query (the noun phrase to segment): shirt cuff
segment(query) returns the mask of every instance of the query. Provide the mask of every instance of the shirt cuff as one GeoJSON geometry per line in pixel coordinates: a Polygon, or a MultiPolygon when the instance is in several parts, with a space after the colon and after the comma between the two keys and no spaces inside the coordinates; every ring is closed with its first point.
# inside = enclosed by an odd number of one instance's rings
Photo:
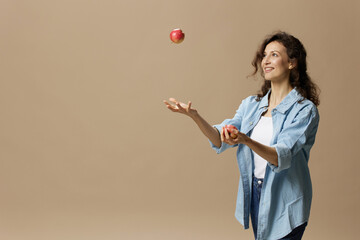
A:
{"type": "MultiPolygon", "coordinates": [[[[218,154],[222,153],[222,152],[231,147],[233,146],[227,144],[223,142],[221,142],[221,146],[219,147],[215,146],[209,139],[209,142],[211,146],[216,152],[218,154]]],[[[213,126],[219,133],[220,134],[221,132],[221,128],[222,130],[223,125],[219,124],[221,125],[213,125],[213,126]]]]}
{"type": "Polygon", "coordinates": [[[278,173],[290,167],[291,165],[291,160],[292,158],[290,149],[288,147],[281,144],[276,144],[276,145],[272,147],[275,147],[277,153],[278,159],[278,166],[272,165],[274,164],[268,163],[268,164],[272,171],[273,171],[276,173],[278,173]]]}

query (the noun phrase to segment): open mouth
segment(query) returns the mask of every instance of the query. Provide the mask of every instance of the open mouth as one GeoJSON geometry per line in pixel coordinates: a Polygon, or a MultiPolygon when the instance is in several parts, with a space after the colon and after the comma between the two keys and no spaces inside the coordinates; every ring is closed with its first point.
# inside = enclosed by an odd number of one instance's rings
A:
{"type": "Polygon", "coordinates": [[[265,67],[264,70],[265,73],[268,73],[272,71],[273,70],[275,69],[271,67],[265,67]]]}

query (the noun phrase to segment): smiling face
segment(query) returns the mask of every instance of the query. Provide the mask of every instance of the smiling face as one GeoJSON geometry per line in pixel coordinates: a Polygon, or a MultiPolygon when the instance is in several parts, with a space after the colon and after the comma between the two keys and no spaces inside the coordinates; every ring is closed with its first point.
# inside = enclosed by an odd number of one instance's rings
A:
{"type": "Polygon", "coordinates": [[[261,64],[265,79],[274,82],[289,81],[290,72],[293,67],[292,63],[289,60],[286,49],[282,44],[276,41],[273,41],[268,44],[265,49],[263,54],[263,58],[261,64]]]}

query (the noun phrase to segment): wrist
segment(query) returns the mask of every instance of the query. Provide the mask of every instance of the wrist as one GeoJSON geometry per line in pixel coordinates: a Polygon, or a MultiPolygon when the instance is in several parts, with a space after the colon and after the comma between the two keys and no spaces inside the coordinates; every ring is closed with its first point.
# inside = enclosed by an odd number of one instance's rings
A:
{"type": "Polygon", "coordinates": [[[252,145],[253,141],[250,137],[246,135],[244,139],[244,144],[248,146],[249,147],[252,145]]]}
{"type": "Polygon", "coordinates": [[[189,116],[195,121],[199,119],[200,117],[200,116],[196,110],[195,112],[190,115],[189,116]]]}

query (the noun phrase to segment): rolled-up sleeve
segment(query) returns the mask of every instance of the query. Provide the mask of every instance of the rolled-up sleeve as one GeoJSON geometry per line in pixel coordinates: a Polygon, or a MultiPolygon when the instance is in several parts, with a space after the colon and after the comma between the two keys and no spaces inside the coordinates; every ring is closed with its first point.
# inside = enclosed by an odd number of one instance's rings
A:
{"type": "Polygon", "coordinates": [[[315,141],[315,137],[317,130],[319,122],[319,115],[317,109],[314,105],[309,105],[301,110],[292,121],[290,125],[284,127],[278,136],[276,144],[272,145],[276,150],[278,158],[278,167],[268,162],[268,164],[273,171],[277,173],[282,171],[291,167],[291,164],[294,157],[300,151],[305,151],[305,155],[308,159],[308,154],[315,141]]]}

